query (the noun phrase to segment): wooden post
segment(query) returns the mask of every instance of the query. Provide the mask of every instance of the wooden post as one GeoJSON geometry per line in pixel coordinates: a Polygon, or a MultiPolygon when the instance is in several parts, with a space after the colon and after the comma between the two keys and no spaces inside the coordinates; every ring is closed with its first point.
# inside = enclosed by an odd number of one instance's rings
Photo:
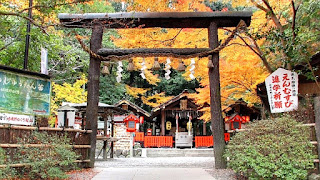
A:
{"type": "Polygon", "coordinates": [[[64,123],[63,128],[68,128],[68,123],[67,112],[65,109],[64,114],[64,123]]]}
{"type": "MultiPolygon", "coordinates": [[[[318,159],[320,159],[320,96],[316,96],[315,98],[314,96],[314,105],[315,121],[315,126],[316,138],[318,143],[317,143],[318,159]]],[[[320,167],[319,165],[318,168],[320,167]]],[[[319,168],[318,170],[320,170],[319,168]]]]}
{"type": "Polygon", "coordinates": [[[203,135],[206,136],[206,123],[207,122],[203,121],[203,135]]]}
{"type": "MultiPolygon", "coordinates": [[[[212,53],[212,59],[213,67],[209,67],[209,71],[210,93],[210,100],[211,118],[214,143],[214,147],[215,169],[226,169],[226,161],[223,157],[224,152],[225,148],[224,133],[225,128],[224,127],[224,122],[222,118],[221,103],[220,85],[219,62],[219,53],[212,53]]],[[[218,39],[218,27],[215,22],[211,22],[208,29],[209,41],[209,48],[213,49],[219,46],[218,39]]]]}
{"type": "Polygon", "coordinates": [[[161,135],[164,136],[165,134],[165,118],[166,120],[165,116],[166,114],[165,113],[165,109],[161,109],[161,135]]]}
{"type": "MultiPolygon", "coordinates": [[[[114,137],[114,115],[112,112],[111,117],[111,137],[114,137]]],[[[110,149],[111,147],[110,158],[113,158],[114,150],[114,141],[111,141],[111,145],[110,149]]]]}
{"type": "MultiPolygon", "coordinates": [[[[100,72],[100,68],[101,60],[97,59],[92,56],[90,56],[89,72],[88,83],[87,107],[86,110],[86,129],[90,129],[93,131],[92,132],[90,136],[90,146],[91,144],[90,153],[90,160],[89,167],[94,168],[95,158],[96,141],[97,131],[98,108],[99,96],[99,84],[100,72]]],[[[90,47],[91,51],[95,52],[99,49],[100,49],[102,45],[103,28],[100,24],[95,24],[92,28],[92,33],[90,41],[90,47]]]]}
{"type": "MultiPolygon", "coordinates": [[[[108,124],[108,120],[109,112],[106,113],[108,114],[104,114],[104,136],[107,136],[108,124]]],[[[107,143],[108,143],[105,139],[103,142],[103,158],[104,160],[107,159],[107,153],[106,148],[107,150],[107,143]]]]}
{"type": "Polygon", "coordinates": [[[85,120],[85,113],[83,111],[82,116],[81,122],[82,120],[81,125],[81,129],[84,130],[84,126],[86,125],[84,125],[86,121],[85,120]]]}

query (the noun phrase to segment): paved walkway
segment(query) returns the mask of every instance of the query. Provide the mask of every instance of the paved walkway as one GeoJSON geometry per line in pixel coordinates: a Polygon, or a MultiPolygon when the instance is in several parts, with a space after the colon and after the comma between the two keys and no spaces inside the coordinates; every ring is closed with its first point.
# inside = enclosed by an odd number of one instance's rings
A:
{"type": "Polygon", "coordinates": [[[93,180],[213,180],[214,178],[207,172],[204,169],[200,168],[103,168],[101,172],[94,177],[93,180]]]}
{"type": "Polygon", "coordinates": [[[100,172],[92,180],[235,180],[234,173],[230,170],[220,170],[214,169],[214,157],[159,157],[157,158],[119,158],[109,159],[106,161],[96,161],[95,165],[95,169],[100,172]]]}

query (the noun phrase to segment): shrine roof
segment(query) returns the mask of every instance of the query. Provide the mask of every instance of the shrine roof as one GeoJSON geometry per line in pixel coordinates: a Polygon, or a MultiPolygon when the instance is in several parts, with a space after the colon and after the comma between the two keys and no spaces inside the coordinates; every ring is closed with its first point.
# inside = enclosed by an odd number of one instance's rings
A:
{"type": "Polygon", "coordinates": [[[58,16],[62,25],[66,27],[73,28],[82,28],[91,27],[95,22],[103,23],[106,28],[142,28],[152,28],[156,27],[169,28],[208,28],[211,22],[216,22],[219,27],[235,27],[243,19],[246,23],[248,27],[250,24],[252,13],[251,11],[230,11],[222,12],[218,12],[138,12],[104,13],[90,13],[78,14],[60,13],[58,16]]]}
{"type": "Polygon", "coordinates": [[[175,102],[176,102],[183,98],[183,97],[187,97],[189,100],[188,96],[189,94],[188,90],[185,89],[183,92],[178,95],[167,101],[152,109],[152,114],[154,114],[159,111],[159,110],[167,107],[175,102]]]}
{"type": "MultiPolygon", "coordinates": [[[[120,108],[116,106],[103,103],[99,102],[98,104],[99,112],[101,113],[105,111],[106,110],[111,110],[115,113],[119,113],[122,114],[127,113],[127,111],[122,109],[123,108],[120,108]]],[[[86,111],[87,103],[88,102],[82,103],[74,103],[66,102],[62,102],[62,106],[68,105],[68,106],[78,109],[80,111],[86,111]]]]}
{"type": "Polygon", "coordinates": [[[137,111],[137,113],[141,114],[148,118],[152,115],[151,114],[135,104],[125,99],[121,100],[115,104],[113,105],[117,107],[118,107],[123,104],[126,104],[137,111]]]}

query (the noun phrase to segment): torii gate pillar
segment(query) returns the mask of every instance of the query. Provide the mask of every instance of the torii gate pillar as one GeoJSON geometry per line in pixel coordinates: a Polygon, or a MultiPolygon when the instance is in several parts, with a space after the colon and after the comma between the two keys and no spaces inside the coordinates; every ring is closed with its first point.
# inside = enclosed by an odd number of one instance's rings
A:
{"type": "MultiPolygon", "coordinates": [[[[210,67],[208,72],[210,85],[210,100],[211,122],[212,129],[213,133],[214,145],[215,169],[222,169],[226,168],[226,162],[223,156],[224,151],[225,147],[224,134],[224,124],[222,116],[221,107],[220,81],[219,64],[219,53],[214,53],[209,61],[211,60],[213,64],[213,67],[210,67]]],[[[219,46],[218,39],[218,27],[215,22],[211,22],[208,28],[208,32],[209,46],[212,50],[219,46]]]]}
{"type": "MultiPolygon", "coordinates": [[[[99,94],[99,84],[100,72],[100,68],[101,60],[97,59],[92,56],[90,56],[89,72],[88,79],[88,87],[86,115],[87,120],[86,121],[86,129],[90,129],[93,131],[90,135],[90,146],[91,144],[90,153],[90,160],[89,167],[94,168],[95,156],[96,143],[97,127],[98,112],[99,94]]],[[[90,50],[94,52],[97,52],[102,46],[103,26],[97,23],[98,24],[93,25],[92,30],[92,32],[90,42],[90,50]]]]}

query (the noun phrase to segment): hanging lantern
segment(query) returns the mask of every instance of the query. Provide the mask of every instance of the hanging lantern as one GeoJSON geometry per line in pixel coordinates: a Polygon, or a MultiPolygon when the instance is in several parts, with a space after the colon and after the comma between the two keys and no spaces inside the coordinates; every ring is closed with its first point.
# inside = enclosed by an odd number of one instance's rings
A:
{"type": "Polygon", "coordinates": [[[129,71],[130,72],[135,70],[134,63],[133,65],[133,60],[131,57],[129,60],[128,68],[127,66],[127,71],[129,71]]]}
{"type": "Polygon", "coordinates": [[[179,63],[177,70],[181,72],[184,71],[185,71],[185,66],[182,61],[182,58],[181,60],[180,58],[179,63]]]}
{"type": "Polygon", "coordinates": [[[103,75],[109,75],[110,73],[110,72],[107,65],[110,63],[106,62],[103,62],[103,68],[101,72],[103,75]]]}
{"type": "Polygon", "coordinates": [[[144,118],[145,117],[141,116],[139,118],[139,123],[142,124],[144,123],[144,118]]]}
{"type": "Polygon", "coordinates": [[[159,70],[161,68],[159,62],[158,61],[158,57],[155,57],[154,59],[154,63],[152,69],[155,70],[159,70]]]}
{"type": "Polygon", "coordinates": [[[208,63],[207,67],[209,68],[213,68],[214,66],[212,62],[212,56],[210,56],[212,55],[208,56],[209,61],[208,59],[208,63]]]}

